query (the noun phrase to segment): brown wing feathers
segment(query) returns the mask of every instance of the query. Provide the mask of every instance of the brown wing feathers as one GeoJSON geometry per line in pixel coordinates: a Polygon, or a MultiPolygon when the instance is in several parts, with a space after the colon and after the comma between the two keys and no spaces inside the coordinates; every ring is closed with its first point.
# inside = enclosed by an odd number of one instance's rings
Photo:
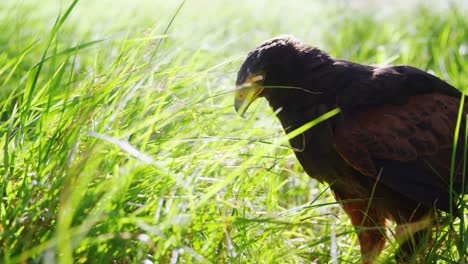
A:
{"type": "MultiPolygon", "coordinates": [[[[407,194],[407,190],[403,190],[405,184],[409,186],[420,183],[436,189],[440,196],[448,197],[447,188],[443,184],[448,182],[449,176],[449,165],[439,161],[441,154],[446,155],[451,152],[459,104],[459,98],[437,93],[431,93],[410,96],[404,104],[398,105],[387,104],[379,106],[374,106],[370,109],[357,110],[343,118],[336,126],[334,138],[337,151],[351,166],[365,175],[377,177],[381,169],[383,175],[382,182],[407,194]],[[430,171],[429,165],[433,160],[435,165],[432,169],[436,168],[442,170],[435,173],[430,171]],[[392,183],[398,181],[399,185],[392,183]],[[416,179],[420,176],[424,179],[416,179]],[[397,170],[398,166],[402,170],[397,170]]],[[[431,201],[423,194],[418,194],[414,199],[431,201]]],[[[443,204],[444,209],[449,208],[443,204]]],[[[431,197],[435,194],[427,194],[431,197]]]]}
{"type": "Polygon", "coordinates": [[[407,97],[421,94],[436,93],[448,95],[452,97],[460,98],[461,94],[458,90],[446,82],[432,75],[413,67],[405,66],[372,67],[364,68],[360,65],[354,66],[355,64],[340,61],[339,67],[335,70],[338,72],[343,71],[345,83],[337,92],[337,103],[344,111],[350,111],[364,106],[375,105],[379,106],[383,104],[390,103],[395,104],[404,103],[407,97]],[[347,64],[347,66],[340,66],[347,64]]]}

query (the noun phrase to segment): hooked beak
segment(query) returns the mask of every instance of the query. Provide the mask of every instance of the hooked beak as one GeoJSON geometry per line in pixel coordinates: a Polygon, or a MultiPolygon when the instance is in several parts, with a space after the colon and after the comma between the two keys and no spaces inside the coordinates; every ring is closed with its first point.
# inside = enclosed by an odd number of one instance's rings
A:
{"type": "Polygon", "coordinates": [[[242,117],[243,117],[250,104],[257,99],[259,95],[264,89],[262,85],[264,80],[264,74],[256,74],[246,79],[246,81],[236,87],[235,98],[235,104],[234,104],[236,112],[242,117]]]}

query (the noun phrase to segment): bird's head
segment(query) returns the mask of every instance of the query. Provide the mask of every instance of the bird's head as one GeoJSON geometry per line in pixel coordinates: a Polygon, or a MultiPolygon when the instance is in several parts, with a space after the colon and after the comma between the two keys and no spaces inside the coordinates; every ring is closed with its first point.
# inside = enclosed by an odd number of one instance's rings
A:
{"type": "Polygon", "coordinates": [[[268,100],[273,97],[287,96],[291,91],[285,89],[292,88],[303,89],[301,81],[309,68],[306,64],[311,64],[311,61],[319,61],[328,56],[319,50],[304,43],[289,35],[284,35],[269,40],[261,44],[248,54],[237,75],[235,99],[235,110],[242,116],[253,101],[260,97],[266,97],[268,100]],[[316,60],[310,56],[317,56],[316,60]]]}

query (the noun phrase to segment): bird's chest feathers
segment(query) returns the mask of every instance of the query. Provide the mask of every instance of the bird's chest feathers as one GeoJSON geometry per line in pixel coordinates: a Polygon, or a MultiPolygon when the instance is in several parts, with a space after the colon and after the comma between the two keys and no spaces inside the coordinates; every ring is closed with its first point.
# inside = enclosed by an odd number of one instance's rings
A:
{"type": "MultiPolygon", "coordinates": [[[[327,120],[318,124],[305,132],[291,139],[290,143],[299,161],[307,173],[318,180],[330,183],[338,181],[344,170],[349,170],[349,166],[341,159],[335,149],[333,141],[333,132],[332,128],[333,124],[331,120],[327,120]]],[[[290,132],[315,119],[329,110],[322,106],[318,106],[315,108],[311,108],[307,110],[297,111],[293,111],[286,109],[278,114],[280,120],[286,133],[290,132]]]]}

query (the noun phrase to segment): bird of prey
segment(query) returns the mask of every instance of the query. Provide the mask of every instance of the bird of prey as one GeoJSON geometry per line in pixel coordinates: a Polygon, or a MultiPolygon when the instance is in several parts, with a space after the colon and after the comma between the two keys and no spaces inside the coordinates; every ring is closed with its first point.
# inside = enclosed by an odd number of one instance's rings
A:
{"type": "Polygon", "coordinates": [[[462,172],[464,163],[463,156],[464,141],[462,136],[454,143],[457,120],[461,120],[460,135],[464,135],[464,117],[468,112],[468,107],[460,107],[462,93],[446,82],[428,73],[410,66],[368,66],[334,58],[317,48],[304,43],[291,36],[284,35],[267,41],[257,47],[248,54],[237,75],[235,101],[235,110],[242,115],[256,98],[264,97],[274,110],[286,133],[298,132],[289,140],[297,158],[307,174],[321,182],[328,183],[335,197],[349,217],[358,235],[363,263],[373,263],[384,248],[386,237],[386,223],[392,221],[397,224],[396,232],[401,238],[413,223],[415,228],[409,230],[411,239],[401,240],[396,256],[401,261],[413,260],[417,249],[417,242],[430,233],[432,220],[436,214],[443,211],[458,217],[461,192],[468,187],[462,172]],[[333,116],[314,126],[307,124],[324,115],[333,116]],[[451,162],[453,147],[456,154],[455,167],[451,162]]]}

